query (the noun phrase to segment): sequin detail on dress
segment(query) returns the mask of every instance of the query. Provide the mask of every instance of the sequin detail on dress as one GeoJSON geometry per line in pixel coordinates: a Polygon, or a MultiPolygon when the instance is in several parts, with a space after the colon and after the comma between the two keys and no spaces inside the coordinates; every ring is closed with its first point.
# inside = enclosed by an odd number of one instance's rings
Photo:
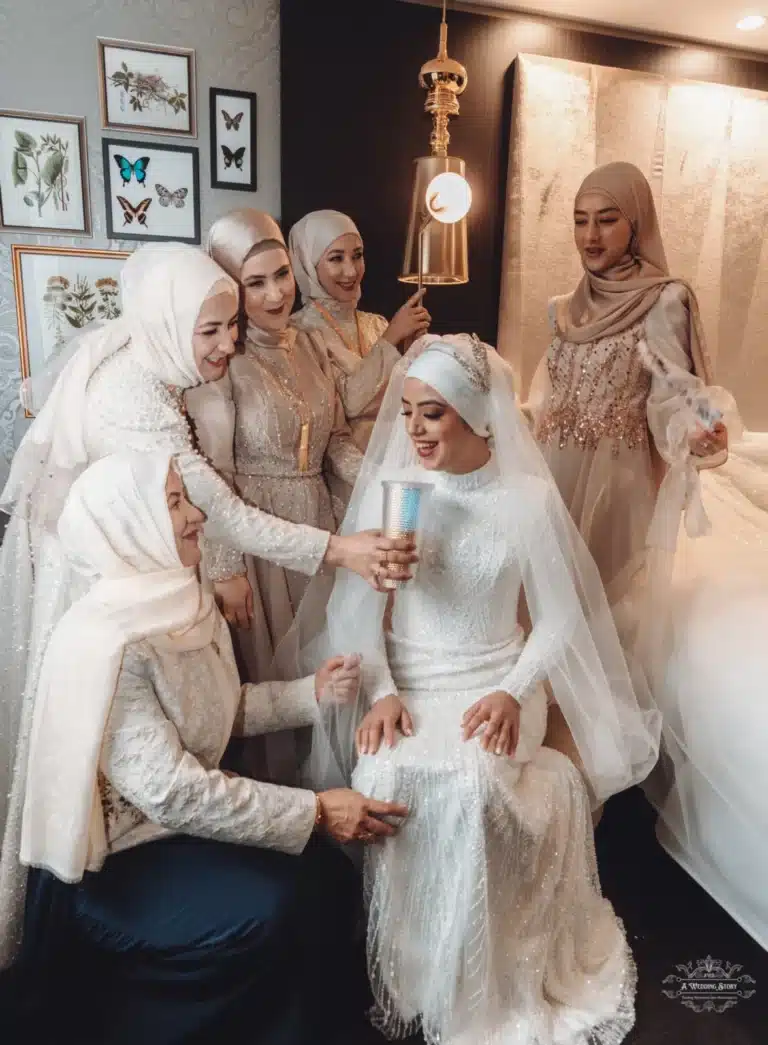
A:
{"type": "Polygon", "coordinates": [[[547,363],[552,392],[537,425],[536,438],[542,445],[556,439],[561,450],[571,441],[581,449],[594,450],[603,439],[611,442],[613,456],[617,457],[622,443],[630,450],[648,445],[648,427],[646,405],[651,386],[651,376],[644,367],[636,345],[643,335],[644,324],[640,323],[619,335],[584,344],[568,342],[556,334],[549,348],[547,363]]]}

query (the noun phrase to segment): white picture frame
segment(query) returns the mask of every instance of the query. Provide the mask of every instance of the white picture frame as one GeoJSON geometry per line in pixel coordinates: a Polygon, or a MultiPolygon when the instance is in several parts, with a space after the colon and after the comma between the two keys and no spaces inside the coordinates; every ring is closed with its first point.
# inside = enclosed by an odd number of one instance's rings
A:
{"type": "Polygon", "coordinates": [[[191,49],[99,38],[98,46],[99,92],[103,128],[197,138],[195,52],[191,49]]]}
{"type": "Polygon", "coordinates": [[[85,120],[79,117],[0,109],[0,228],[22,232],[91,236],[91,220],[87,164],[87,145],[85,120]]]}
{"type": "Polygon", "coordinates": [[[201,241],[201,226],[199,176],[199,150],[192,146],[102,138],[107,231],[109,240],[177,241],[198,245],[201,241]]]}
{"type": "Polygon", "coordinates": [[[128,252],[82,248],[71,248],[14,244],[11,249],[13,281],[16,304],[21,374],[23,380],[40,372],[51,356],[71,337],[91,321],[117,318],[122,312],[119,275],[128,252]]]}

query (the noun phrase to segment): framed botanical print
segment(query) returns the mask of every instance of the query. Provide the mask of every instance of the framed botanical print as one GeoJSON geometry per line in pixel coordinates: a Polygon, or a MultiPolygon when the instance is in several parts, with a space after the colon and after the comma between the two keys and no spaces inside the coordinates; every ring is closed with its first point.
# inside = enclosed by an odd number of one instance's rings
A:
{"type": "Polygon", "coordinates": [[[103,127],[109,129],[133,130],[139,132],[196,137],[195,54],[194,50],[116,40],[98,39],[100,101],[103,127]]]}
{"type": "Polygon", "coordinates": [[[36,375],[63,343],[91,321],[118,318],[122,311],[119,276],[128,252],[91,249],[65,248],[25,245],[12,245],[12,266],[17,315],[21,374],[23,379],[36,375]]]}
{"type": "Polygon", "coordinates": [[[87,167],[87,148],[85,120],[81,118],[19,111],[0,110],[0,228],[27,232],[91,236],[91,222],[87,167]]]}
{"type": "Polygon", "coordinates": [[[211,88],[210,94],[211,184],[213,188],[223,188],[248,191],[255,191],[257,187],[257,97],[255,93],[211,88]]]}
{"type": "Polygon", "coordinates": [[[152,241],[172,240],[199,244],[201,239],[199,180],[199,153],[196,147],[103,138],[102,142],[108,239],[152,241]]]}

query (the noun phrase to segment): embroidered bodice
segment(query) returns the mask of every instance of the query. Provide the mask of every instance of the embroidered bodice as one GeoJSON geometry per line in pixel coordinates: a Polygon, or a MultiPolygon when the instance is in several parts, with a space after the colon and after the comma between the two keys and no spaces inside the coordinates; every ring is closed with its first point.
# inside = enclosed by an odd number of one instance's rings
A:
{"type": "Polygon", "coordinates": [[[594,450],[602,440],[610,440],[616,455],[622,442],[631,450],[647,441],[646,403],[651,387],[651,377],[643,364],[636,345],[644,336],[644,320],[618,335],[583,344],[568,342],[556,331],[546,357],[552,393],[537,424],[536,437],[543,444],[556,439],[562,449],[572,440],[579,448],[594,450]]]}

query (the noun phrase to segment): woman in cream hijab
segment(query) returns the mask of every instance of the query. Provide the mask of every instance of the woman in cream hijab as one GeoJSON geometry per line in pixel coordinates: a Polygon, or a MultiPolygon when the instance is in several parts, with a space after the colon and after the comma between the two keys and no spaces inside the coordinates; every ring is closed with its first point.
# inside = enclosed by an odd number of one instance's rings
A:
{"type": "Polygon", "coordinates": [[[428,331],[431,318],[422,303],[423,292],[412,296],[388,323],[384,317],[357,309],[365,267],[362,237],[351,218],[335,210],[319,210],[308,213],[292,227],[289,237],[290,255],[303,306],[293,317],[293,321],[301,330],[318,330],[323,334],[334,370],[334,375],[355,441],[362,451],[366,448],[391,371],[399,357],[398,347],[428,331]]]}
{"type": "MultiPolygon", "coordinates": [[[[335,551],[326,532],[286,522],[243,502],[195,448],[183,403],[184,389],[221,377],[233,352],[238,309],[236,283],[201,250],[178,243],[140,247],[126,262],[121,273],[124,312],[119,319],[89,327],[69,345],[51,377],[24,390],[36,416],[16,453],[0,504],[11,516],[0,553],[0,830],[3,842],[0,860],[0,908],[14,900],[15,868],[8,858],[21,825],[19,763],[26,743],[40,662],[51,630],[76,596],[78,583],[62,554],[56,527],[60,511],[75,478],[91,463],[120,449],[176,453],[179,469],[193,503],[206,514],[206,535],[310,574],[345,550],[346,539],[338,538],[335,551]]],[[[375,552],[367,535],[357,539],[357,553],[366,547],[377,568],[384,551],[375,552]]],[[[0,941],[0,969],[8,960],[0,941]]]]}
{"type": "MultiPolygon", "coordinates": [[[[318,700],[350,700],[356,696],[359,673],[357,658],[338,658],[311,677],[292,683],[240,687],[227,626],[197,577],[203,516],[190,502],[168,452],[110,455],[89,468],[73,485],[58,526],[64,551],[90,587],[57,625],[46,651],[37,692],[27,768],[20,860],[32,870],[20,967],[36,995],[38,1019],[54,1018],[57,1040],[112,1042],[267,1042],[280,1026],[288,1042],[310,1041],[310,1028],[289,1030],[303,1015],[321,1036],[324,967],[335,977],[348,966],[354,911],[354,881],[346,857],[314,836],[328,832],[340,841],[392,830],[372,815],[403,811],[367,801],[352,791],[330,794],[276,787],[220,771],[219,762],[233,730],[252,734],[316,721],[318,700]]],[[[54,1040],[27,1023],[25,1040],[54,1040]]]]}
{"type": "MultiPolygon", "coordinates": [[[[201,447],[221,473],[228,475],[242,499],[287,522],[303,523],[332,533],[337,527],[327,480],[330,475],[353,485],[363,456],[352,440],[322,337],[316,332],[302,332],[289,323],[296,289],[287,250],[278,224],[264,212],[246,209],[227,214],[213,225],[209,239],[210,256],[242,285],[244,312],[244,350],[234,358],[226,379],[189,394],[187,401],[201,447]]],[[[246,576],[255,597],[255,626],[238,634],[239,649],[250,680],[265,679],[272,660],[273,650],[289,628],[306,586],[306,576],[252,554],[244,557],[230,546],[213,551],[208,569],[221,583],[229,579],[235,592],[238,576],[244,589],[246,576]]]]}

